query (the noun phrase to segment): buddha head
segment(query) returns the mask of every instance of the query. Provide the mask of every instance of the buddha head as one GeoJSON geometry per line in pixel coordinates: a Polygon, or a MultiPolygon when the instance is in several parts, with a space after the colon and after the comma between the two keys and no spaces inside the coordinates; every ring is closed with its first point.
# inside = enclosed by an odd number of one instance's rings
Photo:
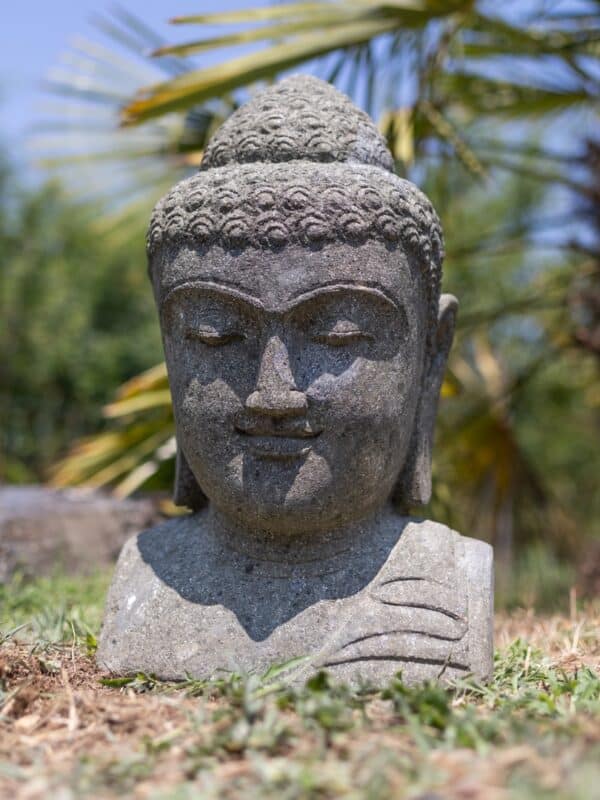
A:
{"type": "Polygon", "coordinates": [[[333,87],[312,77],[297,76],[265,90],[232,115],[211,140],[198,173],[175,186],[154,208],[148,238],[149,267],[158,308],[173,402],[178,446],[175,502],[198,511],[207,501],[231,520],[272,533],[328,530],[365,517],[392,501],[403,510],[430,500],[431,454],[437,403],[454,328],[457,300],[440,292],[443,251],[441,227],[430,202],[413,184],[394,175],[392,156],[371,120],[333,87]]]}

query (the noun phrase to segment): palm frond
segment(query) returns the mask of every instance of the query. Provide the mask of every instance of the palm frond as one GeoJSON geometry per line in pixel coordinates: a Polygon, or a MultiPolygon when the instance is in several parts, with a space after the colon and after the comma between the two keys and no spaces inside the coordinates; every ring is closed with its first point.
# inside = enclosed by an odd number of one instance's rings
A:
{"type": "Polygon", "coordinates": [[[392,31],[396,26],[396,21],[387,19],[373,22],[355,22],[342,25],[327,33],[302,34],[282,43],[271,46],[259,52],[234,58],[223,64],[193,71],[171,81],[153,86],[138,92],[137,98],[122,109],[122,120],[125,125],[135,124],[186,108],[193,104],[201,103],[254,82],[275,77],[278,73],[342,47],[346,48],[370,41],[374,37],[392,31]]]}

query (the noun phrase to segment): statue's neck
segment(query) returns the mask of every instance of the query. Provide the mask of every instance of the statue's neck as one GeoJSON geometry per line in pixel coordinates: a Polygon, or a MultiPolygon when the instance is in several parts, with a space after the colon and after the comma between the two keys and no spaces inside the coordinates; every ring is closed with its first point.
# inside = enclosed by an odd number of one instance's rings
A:
{"type": "Polygon", "coordinates": [[[332,569],[341,569],[353,562],[361,559],[362,555],[380,547],[386,550],[395,543],[402,528],[402,520],[389,505],[358,520],[327,530],[300,532],[293,535],[284,535],[246,527],[229,518],[211,505],[208,511],[208,526],[214,536],[229,549],[247,556],[257,563],[305,566],[310,570],[311,565],[328,566],[332,569]]]}

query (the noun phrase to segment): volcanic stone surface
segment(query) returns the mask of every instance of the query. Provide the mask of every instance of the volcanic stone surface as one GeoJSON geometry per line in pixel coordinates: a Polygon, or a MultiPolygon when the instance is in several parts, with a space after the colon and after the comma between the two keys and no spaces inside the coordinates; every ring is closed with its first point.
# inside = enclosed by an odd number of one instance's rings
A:
{"type": "Polygon", "coordinates": [[[174,407],[178,447],[175,501],[195,512],[139,534],[123,548],[109,595],[98,654],[99,665],[115,673],[150,672],[164,678],[208,677],[223,669],[263,672],[270,664],[299,659],[287,678],[296,683],[323,666],[343,681],[383,683],[401,668],[406,681],[446,680],[472,673],[485,681],[492,668],[492,552],[488,544],[463,537],[440,524],[408,516],[408,509],[428,502],[431,492],[431,459],[437,404],[455,325],[457,298],[440,292],[443,248],[441,225],[430,202],[417,187],[393,174],[393,161],[373,123],[332,86],[299,75],[266,90],[234,114],[213,137],[199,173],[175,186],[155,207],[148,235],[149,269],[159,313],[174,407]]]}

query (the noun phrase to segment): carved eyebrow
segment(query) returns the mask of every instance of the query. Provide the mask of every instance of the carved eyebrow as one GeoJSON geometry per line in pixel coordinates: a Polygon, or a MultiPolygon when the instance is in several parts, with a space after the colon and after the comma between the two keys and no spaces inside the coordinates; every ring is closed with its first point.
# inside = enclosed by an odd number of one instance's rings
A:
{"type": "Polygon", "coordinates": [[[379,288],[360,285],[348,282],[324,285],[297,295],[288,305],[290,309],[294,308],[317,297],[332,296],[349,293],[365,295],[378,298],[390,305],[397,311],[402,310],[398,303],[386,292],[379,288]]]}
{"type": "Polygon", "coordinates": [[[229,299],[235,299],[253,307],[259,309],[264,310],[264,305],[255,297],[230,286],[219,282],[199,280],[192,280],[183,282],[172,288],[168,292],[162,300],[160,306],[162,310],[171,299],[181,292],[191,289],[198,289],[203,290],[208,294],[220,296],[229,299]]]}
{"type": "MultiPolygon", "coordinates": [[[[395,311],[402,311],[402,308],[390,294],[381,288],[348,282],[322,285],[310,290],[299,293],[284,305],[281,311],[290,311],[316,298],[348,294],[360,294],[376,298],[393,307],[395,311]]],[[[235,299],[262,311],[268,310],[259,299],[227,284],[216,281],[196,280],[186,280],[170,289],[160,303],[161,312],[172,298],[181,292],[191,289],[198,289],[203,290],[208,294],[219,296],[229,299],[235,299]]]]}

